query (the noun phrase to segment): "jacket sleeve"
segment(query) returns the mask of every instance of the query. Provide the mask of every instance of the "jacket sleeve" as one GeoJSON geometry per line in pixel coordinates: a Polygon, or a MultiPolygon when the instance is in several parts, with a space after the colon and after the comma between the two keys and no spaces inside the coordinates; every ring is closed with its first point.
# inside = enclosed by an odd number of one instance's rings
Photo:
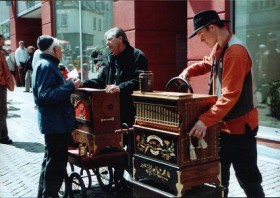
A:
{"type": "Polygon", "coordinates": [[[139,89],[139,74],[144,70],[146,71],[148,68],[148,61],[144,54],[144,53],[139,50],[139,51],[134,54],[135,65],[134,66],[132,69],[134,71],[130,72],[132,73],[130,80],[120,83],[119,86],[121,94],[124,93],[131,93],[134,91],[139,89]]]}
{"type": "Polygon", "coordinates": [[[202,60],[191,65],[186,68],[187,72],[188,70],[189,77],[193,77],[206,74],[207,73],[211,71],[211,67],[213,60],[214,55],[216,51],[217,45],[217,43],[212,50],[210,55],[209,56],[205,56],[202,60]]]}
{"type": "Polygon", "coordinates": [[[208,111],[201,115],[199,119],[208,127],[213,125],[224,118],[225,115],[231,110],[238,100],[240,96],[242,89],[243,84],[245,77],[250,70],[252,62],[245,48],[239,45],[234,45],[229,47],[224,56],[224,64],[222,76],[222,94],[217,101],[208,111]]]}
{"type": "Polygon", "coordinates": [[[96,88],[100,89],[104,89],[106,87],[106,83],[108,68],[110,66],[106,65],[102,70],[100,74],[98,75],[96,79],[92,79],[84,80],[83,83],[83,87],[96,88]]]}
{"type": "Polygon", "coordinates": [[[13,91],[14,89],[14,81],[8,66],[5,58],[3,54],[0,52],[1,53],[0,56],[0,84],[5,86],[7,87],[9,91],[13,91]]]}
{"type": "Polygon", "coordinates": [[[37,68],[36,75],[36,86],[38,87],[37,100],[38,101],[36,101],[38,105],[62,105],[66,102],[70,102],[70,95],[75,91],[75,87],[72,81],[68,82],[64,82],[54,69],[54,68],[49,67],[45,66],[42,66],[37,68]]]}

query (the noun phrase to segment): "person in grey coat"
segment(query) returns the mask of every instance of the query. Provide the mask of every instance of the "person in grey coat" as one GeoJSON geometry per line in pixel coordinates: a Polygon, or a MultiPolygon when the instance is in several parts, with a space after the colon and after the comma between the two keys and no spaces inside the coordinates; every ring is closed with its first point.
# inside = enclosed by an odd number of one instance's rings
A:
{"type": "Polygon", "coordinates": [[[40,131],[44,135],[45,143],[45,152],[39,182],[38,194],[37,197],[59,197],[58,192],[62,184],[66,171],[68,146],[70,142],[71,133],[76,127],[76,121],[73,107],[70,101],[70,95],[75,92],[76,89],[80,87],[81,83],[79,79],[71,79],[67,81],[62,76],[58,66],[62,58],[61,45],[57,39],[47,35],[41,35],[37,41],[37,45],[42,52],[39,57],[32,78],[33,94],[38,113],[38,123],[40,131]]]}

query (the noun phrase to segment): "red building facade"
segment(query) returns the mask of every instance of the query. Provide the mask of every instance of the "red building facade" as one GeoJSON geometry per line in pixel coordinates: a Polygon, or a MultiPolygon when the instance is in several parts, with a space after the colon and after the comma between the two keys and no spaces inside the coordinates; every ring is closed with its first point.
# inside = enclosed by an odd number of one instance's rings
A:
{"type": "MultiPolygon", "coordinates": [[[[192,18],[195,13],[205,9],[213,9],[217,10],[222,18],[226,17],[229,18],[229,3],[215,0],[203,1],[190,0],[182,1],[143,1],[133,0],[129,1],[115,0],[113,4],[114,8],[113,19],[113,24],[124,29],[132,45],[144,51],[149,61],[149,68],[155,75],[155,90],[163,90],[168,80],[180,73],[184,67],[201,58],[210,51],[195,38],[187,41],[187,36],[192,32],[193,28],[192,18]]],[[[41,10],[41,19],[36,19],[16,17],[16,0],[12,0],[12,5],[10,8],[10,24],[11,44],[13,49],[17,49],[19,41],[24,39],[27,44],[36,45],[36,38],[42,34],[47,34],[55,36],[55,19],[53,1],[42,1],[41,10]]],[[[206,93],[208,77],[204,76],[193,80],[194,90],[198,93],[206,93]]]]}

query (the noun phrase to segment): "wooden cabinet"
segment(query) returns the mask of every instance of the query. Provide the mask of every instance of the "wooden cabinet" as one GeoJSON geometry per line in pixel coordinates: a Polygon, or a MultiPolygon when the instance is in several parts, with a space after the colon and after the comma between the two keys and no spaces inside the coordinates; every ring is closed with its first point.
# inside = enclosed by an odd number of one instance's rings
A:
{"type": "Polygon", "coordinates": [[[163,186],[178,197],[184,196],[185,192],[193,187],[202,185],[205,183],[220,184],[219,176],[220,172],[218,149],[218,131],[216,125],[207,129],[206,135],[202,140],[187,135],[202,113],[206,112],[216,101],[216,96],[174,92],[141,92],[138,91],[133,93],[133,97],[136,110],[136,119],[134,127],[135,147],[133,177],[136,181],[145,178],[151,181],[151,185],[159,186],[163,186]]]}
{"type": "Polygon", "coordinates": [[[75,93],[71,95],[71,101],[74,107],[75,115],[77,123],[77,129],[72,132],[73,141],[77,150],[79,149],[79,145],[86,146],[86,149],[89,156],[98,154],[103,152],[107,149],[123,150],[123,133],[115,133],[116,130],[120,129],[120,112],[119,93],[112,94],[108,94],[102,89],[80,88],[75,93]]]}
{"type": "Polygon", "coordinates": [[[111,94],[107,94],[104,89],[80,88],[75,93],[71,95],[71,101],[74,107],[75,111],[75,115],[78,125],[78,129],[94,134],[98,134],[111,133],[120,128],[120,110],[119,93],[111,94]]]}

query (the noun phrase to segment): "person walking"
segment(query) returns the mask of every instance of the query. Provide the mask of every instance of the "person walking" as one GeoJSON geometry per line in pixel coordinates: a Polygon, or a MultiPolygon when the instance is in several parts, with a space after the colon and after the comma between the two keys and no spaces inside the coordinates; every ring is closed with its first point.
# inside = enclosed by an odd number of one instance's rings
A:
{"type": "Polygon", "coordinates": [[[32,84],[34,100],[37,106],[38,116],[38,123],[41,133],[44,134],[45,144],[45,151],[39,181],[38,193],[37,198],[45,198],[50,197],[55,198],[59,197],[58,193],[63,181],[66,171],[68,151],[68,146],[71,139],[71,133],[76,127],[76,121],[74,113],[74,109],[70,101],[70,96],[77,89],[80,87],[81,83],[79,79],[70,79],[66,81],[61,74],[58,65],[62,58],[62,50],[58,39],[47,35],[43,35],[38,38],[37,43],[38,47],[41,51],[41,53],[32,74],[32,84]]]}
{"type": "Polygon", "coordinates": [[[209,93],[217,95],[218,98],[215,104],[207,111],[201,115],[188,135],[200,138],[204,138],[207,128],[221,121],[220,132],[220,151],[221,173],[222,184],[225,188],[224,194],[227,198],[230,175],[230,167],[232,164],[238,181],[248,198],[258,198],[265,197],[262,186],[262,176],[257,165],[257,159],[256,136],[258,129],[258,112],[256,107],[255,90],[252,72],[252,59],[248,50],[241,40],[227,29],[225,25],[230,20],[221,20],[217,12],[213,10],[205,10],[195,15],[193,19],[194,25],[194,31],[189,38],[196,36],[208,46],[212,48],[212,52],[210,56],[205,58],[201,61],[193,64],[183,70],[179,77],[186,79],[211,72],[210,79],[211,77],[209,93]]]}
{"type": "MultiPolygon", "coordinates": [[[[87,87],[105,89],[107,94],[112,94],[118,92],[120,93],[120,111],[121,123],[126,123],[130,127],[134,124],[134,120],[136,111],[133,103],[132,92],[139,89],[139,73],[144,70],[147,70],[148,64],[147,58],[144,53],[140,50],[131,46],[125,33],[122,29],[118,27],[113,28],[108,30],[105,34],[105,39],[107,47],[109,48],[111,52],[108,56],[108,64],[103,68],[97,79],[83,80],[83,87],[87,87]]],[[[133,134],[129,133],[128,135],[124,137],[124,141],[128,148],[128,152],[132,155],[134,153],[133,144],[133,134]]],[[[129,164],[130,168],[132,166],[132,162],[130,160],[129,164]]],[[[129,158],[132,159],[132,156],[129,158]]]]}
{"type": "Polygon", "coordinates": [[[7,89],[12,92],[14,89],[14,82],[13,78],[6,61],[5,55],[3,55],[7,52],[1,47],[3,47],[5,42],[5,38],[4,35],[0,34],[0,143],[3,144],[11,144],[14,142],[9,138],[8,134],[7,121],[6,122],[8,110],[7,109],[7,89]]]}
{"type": "Polygon", "coordinates": [[[15,57],[17,68],[19,74],[20,80],[19,78],[20,84],[18,85],[22,86],[25,86],[25,67],[26,61],[28,57],[28,53],[26,47],[25,49],[24,41],[19,41],[19,46],[16,50],[15,53],[15,57]]]}

